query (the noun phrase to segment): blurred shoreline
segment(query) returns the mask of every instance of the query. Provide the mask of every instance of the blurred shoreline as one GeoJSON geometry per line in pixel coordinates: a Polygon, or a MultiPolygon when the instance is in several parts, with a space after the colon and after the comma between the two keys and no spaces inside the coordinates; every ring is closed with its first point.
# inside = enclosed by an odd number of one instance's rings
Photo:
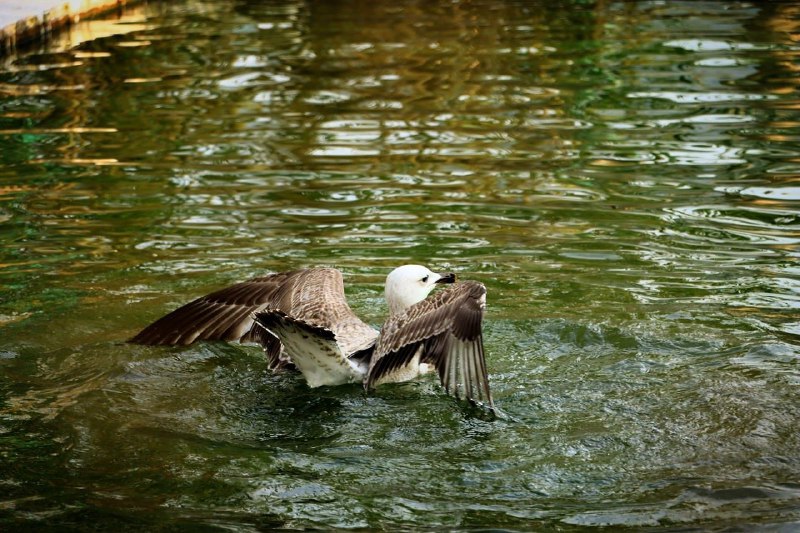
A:
{"type": "Polygon", "coordinates": [[[49,41],[57,35],[76,26],[80,21],[95,17],[106,16],[115,13],[122,15],[124,9],[128,6],[139,3],[139,0],[28,0],[24,2],[15,2],[7,0],[0,0],[0,57],[12,54],[17,51],[49,41]]]}

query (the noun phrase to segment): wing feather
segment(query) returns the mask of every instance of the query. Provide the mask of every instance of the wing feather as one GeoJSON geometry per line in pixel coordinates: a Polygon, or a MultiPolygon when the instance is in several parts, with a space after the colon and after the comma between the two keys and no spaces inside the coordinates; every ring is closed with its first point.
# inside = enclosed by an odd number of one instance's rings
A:
{"type": "Polygon", "coordinates": [[[438,292],[408,309],[405,313],[389,319],[382,330],[376,349],[371,361],[365,385],[368,388],[392,372],[413,362],[414,358],[420,356],[419,361],[432,364],[436,369],[442,384],[449,394],[472,401],[492,405],[484,354],[481,326],[485,305],[486,288],[478,282],[465,281],[438,292]]]}
{"type": "Polygon", "coordinates": [[[330,329],[293,318],[277,310],[256,313],[254,317],[256,323],[261,329],[274,333],[281,340],[290,356],[293,363],[303,374],[309,386],[314,387],[325,385],[337,385],[361,380],[365,371],[360,361],[353,361],[343,352],[334,332],[330,329]]]}
{"type": "Polygon", "coordinates": [[[332,330],[343,339],[343,348],[364,348],[364,336],[371,336],[372,341],[377,333],[353,313],[346,301],[341,272],[331,268],[318,268],[291,271],[255,278],[218,290],[191,302],[155,321],[128,341],[133,343],[156,345],[187,345],[199,340],[256,340],[266,347],[275,343],[253,329],[253,314],[265,310],[278,310],[295,319],[332,330]]]}

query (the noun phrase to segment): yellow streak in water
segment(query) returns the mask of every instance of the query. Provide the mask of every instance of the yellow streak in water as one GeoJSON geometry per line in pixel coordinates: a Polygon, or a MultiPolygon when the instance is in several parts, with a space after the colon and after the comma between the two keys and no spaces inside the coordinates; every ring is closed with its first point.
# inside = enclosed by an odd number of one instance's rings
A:
{"type": "Polygon", "coordinates": [[[37,164],[51,163],[66,164],[88,165],[105,166],[116,166],[127,165],[131,163],[124,163],[112,158],[104,159],[100,158],[96,159],[70,158],[64,159],[43,159],[33,160],[30,162],[37,164]]]}

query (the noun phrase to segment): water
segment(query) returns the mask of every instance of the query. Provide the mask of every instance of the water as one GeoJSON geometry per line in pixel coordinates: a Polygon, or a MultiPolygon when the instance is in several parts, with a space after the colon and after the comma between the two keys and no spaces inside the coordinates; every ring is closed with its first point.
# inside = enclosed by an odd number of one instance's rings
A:
{"type": "Polygon", "coordinates": [[[757,526],[789,531],[800,524],[800,313],[800,81],[800,3],[794,2],[446,2],[256,2],[213,0],[139,5],[117,22],[98,22],[38,51],[5,59],[0,74],[0,528],[245,530],[288,528],[573,530],[591,526],[715,529],[757,526]],[[415,261],[485,282],[490,292],[484,337],[494,398],[510,420],[488,420],[446,396],[433,380],[385,387],[367,397],[358,386],[310,390],[295,376],[270,376],[258,348],[213,343],[177,348],[131,346],[122,342],[150,321],[196,296],[257,274],[306,266],[335,265],[345,272],[351,306],[371,324],[383,318],[382,279],[393,265],[415,261]]]}

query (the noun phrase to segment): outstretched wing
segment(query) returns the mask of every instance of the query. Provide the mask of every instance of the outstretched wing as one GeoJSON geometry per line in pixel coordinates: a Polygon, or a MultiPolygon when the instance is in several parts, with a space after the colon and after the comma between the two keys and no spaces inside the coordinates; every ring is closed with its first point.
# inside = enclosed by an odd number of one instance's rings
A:
{"type": "Polygon", "coordinates": [[[331,330],[346,335],[352,331],[371,331],[374,340],[374,330],[358,319],[346,303],[342,275],[338,270],[330,268],[317,268],[278,273],[241,282],[197,299],[179,308],[156,321],[128,341],[133,343],[155,345],[187,345],[199,340],[253,341],[260,342],[266,349],[271,359],[280,352],[280,344],[277,338],[260,328],[254,326],[253,314],[267,309],[280,311],[290,316],[331,330]]]}
{"type": "Polygon", "coordinates": [[[481,328],[485,305],[486,289],[482,284],[472,281],[466,281],[438,292],[408,309],[405,313],[389,319],[383,329],[371,361],[365,386],[369,387],[412,363],[419,356],[419,362],[432,364],[436,368],[442,384],[449,394],[492,406],[484,353],[481,328]]]}

